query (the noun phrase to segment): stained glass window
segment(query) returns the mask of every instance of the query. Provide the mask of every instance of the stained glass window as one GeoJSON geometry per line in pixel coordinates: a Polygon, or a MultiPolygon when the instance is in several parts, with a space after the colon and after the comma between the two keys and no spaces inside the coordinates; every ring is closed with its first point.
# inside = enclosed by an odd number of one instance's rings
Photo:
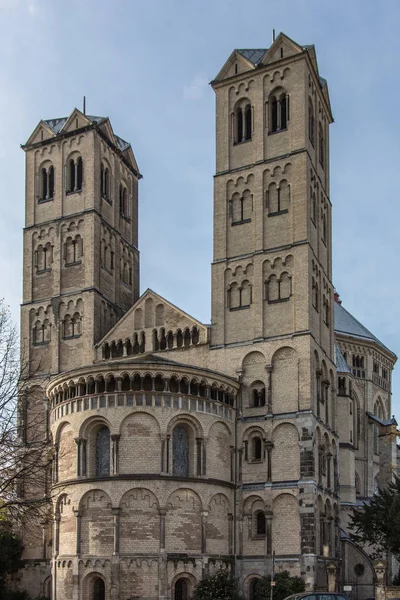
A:
{"type": "Polygon", "coordinates": [[[109,430],[106,426],[102,426],[98,431],[96,435],[96,476],[102,477],[110,475],[110,434],[109,430]]]}
{"type": "Polygon", "coordinates": [[[185,477],[189,477],[189,434],[187,429],[181,425],[175,427],[173,434],[173,474],[178,476],[185,477]]]}

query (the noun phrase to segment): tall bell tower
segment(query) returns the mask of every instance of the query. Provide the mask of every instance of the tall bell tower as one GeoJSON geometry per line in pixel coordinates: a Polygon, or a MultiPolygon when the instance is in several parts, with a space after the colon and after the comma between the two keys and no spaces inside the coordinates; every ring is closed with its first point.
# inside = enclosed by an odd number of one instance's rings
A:
{"type": "Polygon", "coordinates": [[[44,373],[53,374],[92,362],[94,345],[112,326],[119,317],[135,302],[139,295],[138,208],[138,181],[141,177],[131,146],[115,134],[108,118],[89,116],[75,109],[68,118],[53,119],[40,122],[23,148],[26,153],[26,216],[24,232],[24,279],[21,330],[24,355],[31,366],[31,376],[44,373]]]}
{"type": "Polygon", "coordinates": [[[331,278],[331,206],[329,198],[329,128],[332,118],[326,81],[319,76],[315,52],[313,46],[301,47],[281,33],[269,49],[235,50],[212,84],[216,94],[216,168],[214,198],[214,253],[212,269],[212,346],[217,347],[275,338],[279,336],[311,334],[328,355],[332,358],[333,338],[332,316],[333,292],[331,278]]]}

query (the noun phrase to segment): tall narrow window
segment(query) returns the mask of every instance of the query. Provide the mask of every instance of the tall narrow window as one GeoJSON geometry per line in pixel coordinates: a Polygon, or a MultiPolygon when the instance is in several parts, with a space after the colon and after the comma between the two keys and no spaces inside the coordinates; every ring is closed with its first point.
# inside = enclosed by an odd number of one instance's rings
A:
{"type": "Polygon", "coordinates": [[[250,105],[247,105],[245,109],[245,139],[249,141],[252,137],[252,110],[250,105]]]}
{"type": "Polygon", "coordinates": [[[51,165],[48,171],[49,185],[48,184],[49,189],[49,193],[48,195],[51,200],[54,196],[54,167],[52,166],[51,165]]]}
{"type": "Polygon", "coordinates": [[[269,101],[271,106],[270,113],[270,132],[272,133],[281,131],[286,129],[289,119],[289,96],[284,92],[279,95],[275,95],[271,97],[269,101]]]}
{"type": "Polygon", "coordinates": [[[253,460],[261,460],[262,458],[262,441],[260,437],[256,437],[252,439],[253,445],[253,460]]]}
{"type": "Polygon", "coordinates": [[[76,171],[77,169],[77,175],[76,179],[77,181],[76,188],[78,192],[82,189],[83,179],[83,162],[81,157],[78,157],[76,171]]]}
{"type": "Polygon", "coordinates": [[[264,535],[266,534],[266,530],[265,515],[262,511],[258,511],[255,516],[255,525],[256,535],[264,535]]]}
{"type": "Polygon", "coordinates": [[[239,108],[236,112],[236,123],[237,131],[236,142],[239,143],[243,141],[243,113],[241,108],[239,108]]]}
{"type": "Polygon", "coordinates": [[[189,477],[189,433],[186,427],[177,424],[173,431],[172,447],[173,453],[173,474],[182,477],[189,477]]]}
{"type": "Polygon", "coordinates": [[[97,431],[96,436],[96,477],[110,476],[110,433],[108,427],[104,426],[97,431]]]}
{"type": "Polygon", "coordinates": [[[69,187],[68,192],[72,192],[76,190],[76,186],[75,165],[75,161],[72,159],[70,159],[69,164],[69,187]]]}
{"type": "Polygon", "coordinates": [[[42,168],[41,173],[41,199],[44,200],[48,198],[48,185],[47,170],[46,168],[42,168]]]}

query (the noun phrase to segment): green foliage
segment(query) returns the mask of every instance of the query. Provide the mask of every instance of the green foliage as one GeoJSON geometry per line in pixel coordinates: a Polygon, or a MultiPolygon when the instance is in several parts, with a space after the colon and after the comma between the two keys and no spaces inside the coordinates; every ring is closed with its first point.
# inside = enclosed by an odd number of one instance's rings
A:
{"type": "Polygon", "coordinates": [[[400,586],[400,567],[397,573],[393,578],[392,583],[393,586],[400,586]]]}
{"type": "Polygon", "coordinates": [[[376,551],[376,556],[381,556],[388,551],[398,557],[400,557],[400,478],[396,475],[393,481],[384,489],[379,489],[377,493],[361,508],[354,509],[350,521],[349,527],[352,532],[351,536],[354,541],[362,545],[370,545],[374,547],[376,551]]]}
{"type": "MultiPolygon", "coordinates": [[[[301,577],[291,576],[288,571],[283,571],[279,573],[276,573],[274,578],[275,584],[273,591],[273,600],[283,600],[289,595],[305,591],[305,582],[301,577]]],[[[259,579],[255,588],[255,600],[270,600],[271,588],[271,576],[270,576],[259,579]]]]}
{"type": "Polygon", "coordinates": [[[237,581],[233,578],[231,573],[220,569],[217,573],[199,582],[194,591],[194,600],[239,600],[239,595],[237,581]]]}
{"type": "MultiPolygon", "coordinates": [[[[0,591],[5,590],[9,576],[16,572],[20,568],[21,564],[20,561],[23,547],[20,538],[7,528],[0,529],[0,591]]],[[[6,596],[1,595],[2,598],[6,596]]]]}

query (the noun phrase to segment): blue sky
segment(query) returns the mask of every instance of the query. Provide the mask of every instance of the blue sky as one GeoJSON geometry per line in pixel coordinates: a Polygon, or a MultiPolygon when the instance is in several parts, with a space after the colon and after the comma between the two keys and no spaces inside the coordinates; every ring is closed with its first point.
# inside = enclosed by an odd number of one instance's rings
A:
{"type": "MultiPolygon", "coordinates": [[[[345,307],[396,353],[400,353],[400,316],[398,262],[400,256],[398,172],[400,126],[398,116],[400,41],[400,1],[392,0],[379,3],[374,0],[253,0],[249,2],[234,0],[71,0],[64,2],[49,0],[0,0],[1,33],[0,40],[0,195],[1,203],[0,236],[0,293],[10,305],[16,322],[19,318],[22,266],[22,232],[24,213],[24,154],[20,149],[39,120],[69,115],[74,106],[81,108],[83,95],[87,96],[87,113],[110,116],[115,132],[131,143],[144,178],[140,185],[141,291],[150,287],[204,322],[210,321],[210,264],[212,256],[212,191],[215,162],[214,133],[214,94],[208,83],[216,75],[234,48],[269,47],[273,29],[284,32],[300,44],[315,44],[321,73],[328,81],[335,123],[331,128],[331,198],[333,205],[333,250],[334,282],[345,307]]],[[[394,408],[400,418],[400,367],[394,373],[394,408]]]]}

